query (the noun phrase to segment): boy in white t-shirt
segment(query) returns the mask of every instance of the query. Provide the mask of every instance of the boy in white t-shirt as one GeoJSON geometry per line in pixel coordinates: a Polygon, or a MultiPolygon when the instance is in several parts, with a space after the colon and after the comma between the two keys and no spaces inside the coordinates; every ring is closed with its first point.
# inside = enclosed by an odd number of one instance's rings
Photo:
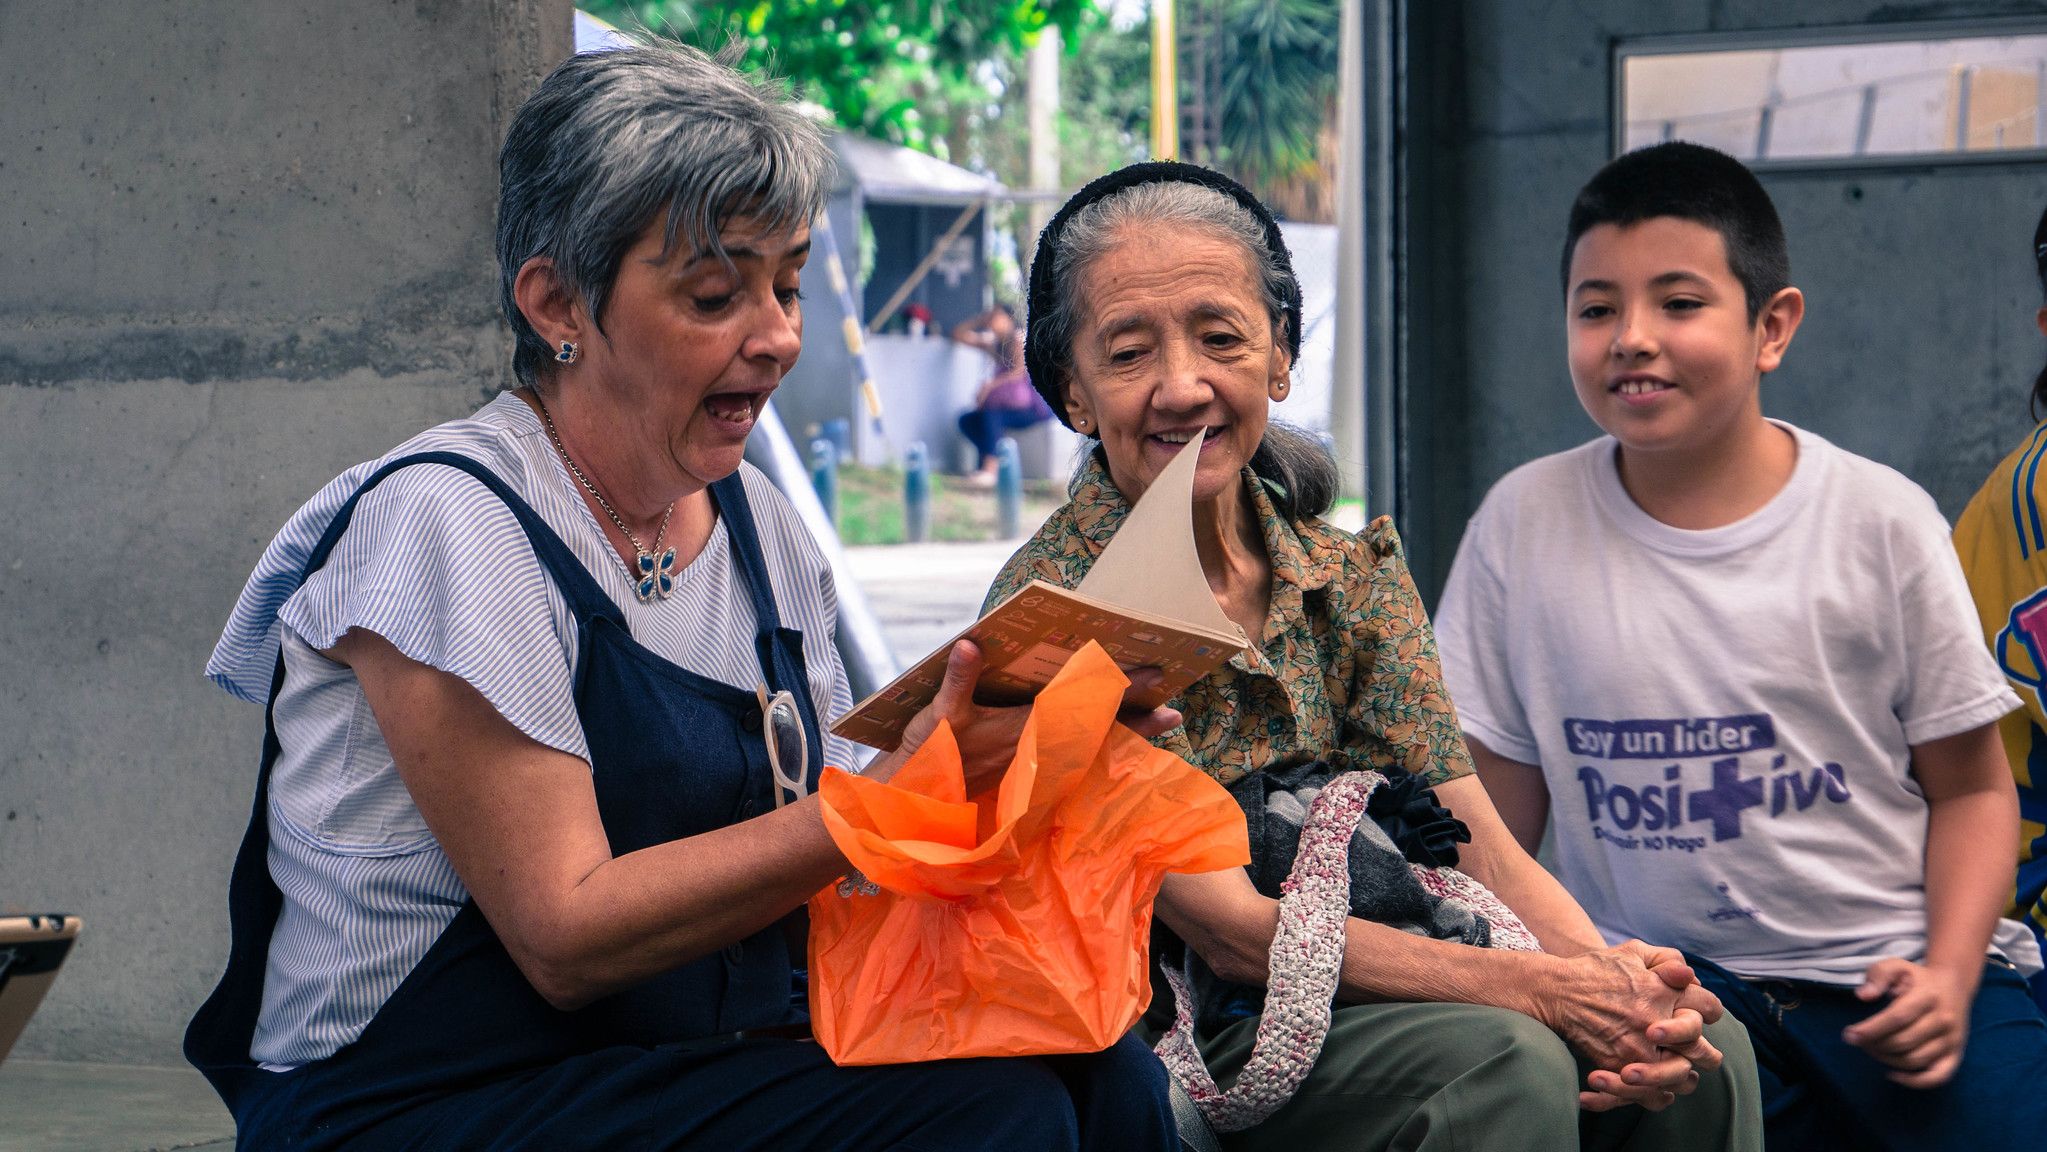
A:
{"type": "Polygon", "coordinates": [[[1577,196],[1563,253],[1569,365],[1578,400],[1609,436],[1520,467],[1496,484],[1467,529],[1436,619],[1444,673],[1482,779],[1508,825],[1532,852],[1552,817],[1557,874],[1611,941],[1633,936],[1683,948],[1702,981],[1750,1030],[1761,1071],[1767,1138],[1773,1149],[2032,1147],[2047,1134],[2047,1030],[2020,977],[2041,965],[2029,934],[1998,915],[2007,898],[2018,806],[1994,722],[2019,704],[1983,647],[1945,522],[1928,495],[1898,473],[1761,414],[1759,379],[1780,364],[1803,315],[1778,216],[1756,178],[1731,156],[1671,142],[1611,162],[1577,196]]]}

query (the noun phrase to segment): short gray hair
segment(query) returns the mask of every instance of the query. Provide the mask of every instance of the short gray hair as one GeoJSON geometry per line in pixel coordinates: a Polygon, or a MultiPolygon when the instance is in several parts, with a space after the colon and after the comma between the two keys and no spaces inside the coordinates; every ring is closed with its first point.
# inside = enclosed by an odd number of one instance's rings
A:
{"type": "Polygon", "coordinates": [[[1034,333],[1041,342],[1040,351],[1056,376],[1059,395],[1063,401],[1073,369],[1073,349],[1082,317],[1092,306],[1083,293],[1086,270],[1134,231],[1171,232],[1193,230],[1239,246],[1258,280],[1277,346],[1286,345],[1292,276],[1267,246],[1264,226],[1249,210],[1221,191],[1194,183],[1161,181],[1134,185],[1084,207],[1063,227],[1052,268],[1052,307],[1034,333]]]}
{"type": "MultiPolygon", "coordinates": [[[[1052,264],[1051,309],[1030,331],[1045,362],[1052,366],[1058,398],[1063,402],[1073,374],[1073,349],[1081,318],[1091,307],[1082,290],[1087,269],[1134,231],[1198,232],[1238,245],[1256,275],[1277,347],[1286,347],[1290,336],[1288,302],[1297,292],[1293,275],[1268,246],[1264,224],[1246,207],[1216,188],[1182,181],[1154,181],[1131,186],[1081,208],[1062,229],[1052,264]]],[[[1327,511],[1337,495],[1339,475],[1327,448],[1310,433],[1273,420],[1249,464],[1254,473],[1267,481],[1276,509],[1289,521],[1307,520],[1327,511]]]]}
{"type": "Polygon", "coordinates": [[[519,109],[500,154],[500,191],[496,235],[502,310],[515,335],[514,368],[519,380],[531,385],[554,351],[531,326],[513,298],[518,271],[533,257],[549,258],[565,290],[578,293],[601,333],[605,305],[625,253],[658,213],[666,212],[664,259],[682,242],[727,259],[718,232],[735,217],[750,217],[773,229],[809,224],[821,208],[835,169],[819,127],[793,104],[784,87],[765,77],[745,75],[698,49],[648,36],[629,48],[575,55],[555,69],[519,109]]]}

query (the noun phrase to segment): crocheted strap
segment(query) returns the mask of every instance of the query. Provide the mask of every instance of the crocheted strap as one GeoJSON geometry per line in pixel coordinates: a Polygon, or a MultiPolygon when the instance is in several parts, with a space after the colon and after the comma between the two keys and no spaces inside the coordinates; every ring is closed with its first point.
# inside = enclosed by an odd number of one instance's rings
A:
{"type": "Polygon", "coordinates": [[[1361,771],[1340,775],[1327,784],[1313,802],[1303,826],[1295,866],[1282,886],[1277,929],[1271,948],[1266,1001],[1250,1055],[1230,1092],[1219,1091],[1193,1039],[1193,1002],[1181,975],[1165,971],[1176,1000],[1176,1022],[1155,1050],[1214,1128],[1223,1132],[1239,1131],[1261,1122],[1289,1100],[1313,1066],[1326,1039],[1343,955],[1350,896],[1349,848],[1373,790],[1386,782],[1377,772],[1361,771]]]}
{"type": "Polygon", "coordinates": [[[1486,920],[1490,928],[1489,946],[1496,949],[1538,952],[1542,950],[1536,936],[1513,911],[1480,881],[1454,868],[1410,865],[1410,869],[1425,890],[1440,900],[1464,907],[1486,920]]]}

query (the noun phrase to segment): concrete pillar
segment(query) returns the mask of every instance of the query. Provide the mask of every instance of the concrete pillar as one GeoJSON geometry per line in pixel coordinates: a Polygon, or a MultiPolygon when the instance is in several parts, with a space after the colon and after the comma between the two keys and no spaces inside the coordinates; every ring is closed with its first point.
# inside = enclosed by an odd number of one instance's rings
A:
{"type": "Polygon", "coordinates": [[[227,870],[249,811],[262,732],[262,712],[211,687],[200,670],[252,562],[288,512],[336,473],[430,424],[474,409],[508,378],[510,339],[497,314],[492,238],[497,144],[518,101],[571,47],[568,0],[362,6],[310,0],[228,5],[125,5],[93,16],[54,0],[0,4],[0,40],[11,63],[8,99],[0,102],[0,619],[0,904],[81,914],[87,931],[16,1054],[55,1059],[173,1062],[184,1023],[225,962],[227,870]]]}

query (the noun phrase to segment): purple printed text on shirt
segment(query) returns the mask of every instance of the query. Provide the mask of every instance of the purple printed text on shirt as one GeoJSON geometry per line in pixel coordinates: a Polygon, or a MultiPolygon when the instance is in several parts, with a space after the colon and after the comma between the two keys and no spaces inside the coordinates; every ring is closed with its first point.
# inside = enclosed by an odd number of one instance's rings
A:
{"type": "Polygon", "coordinates": [[[1614,721],[1566,718],[1563,725],[1568,745],[1573,755],[1612,759],[1664,759],[1755,751],[1777,745],[1772,718],[1766,714],[1741,714],[1721,717],[1654,719],[1633,719],[1614,721]]]}
{"type": "Polygon", "coordinates": [[[1841,764],[1831,762],[1808,768],[1789,766],[1786,754],[1772,755],[1760,775],[1744,775],[1744,757],[1735,753],[1766,752],[1776,746],[1774,723],[1766,713],[1718,717],[1605,721],[1567,718],[1563,726],[1570,751],[1582,757],[1608,761],[1604,769],[1586,763],[1578,768],[1592,838],[1624,850],[1673,848],[1689,852],[1742,836],[1744,815],[1752,810],[1767,818],[1803,812],[1823,798],[1835,805],[1852,798],[1841,764]],[[1671,760],[1659,768],[1628,763],[1645,759],[1671,760]],[[1695,759],[1706,763],[1688,772],[1683,761],[1695,759]]]}

